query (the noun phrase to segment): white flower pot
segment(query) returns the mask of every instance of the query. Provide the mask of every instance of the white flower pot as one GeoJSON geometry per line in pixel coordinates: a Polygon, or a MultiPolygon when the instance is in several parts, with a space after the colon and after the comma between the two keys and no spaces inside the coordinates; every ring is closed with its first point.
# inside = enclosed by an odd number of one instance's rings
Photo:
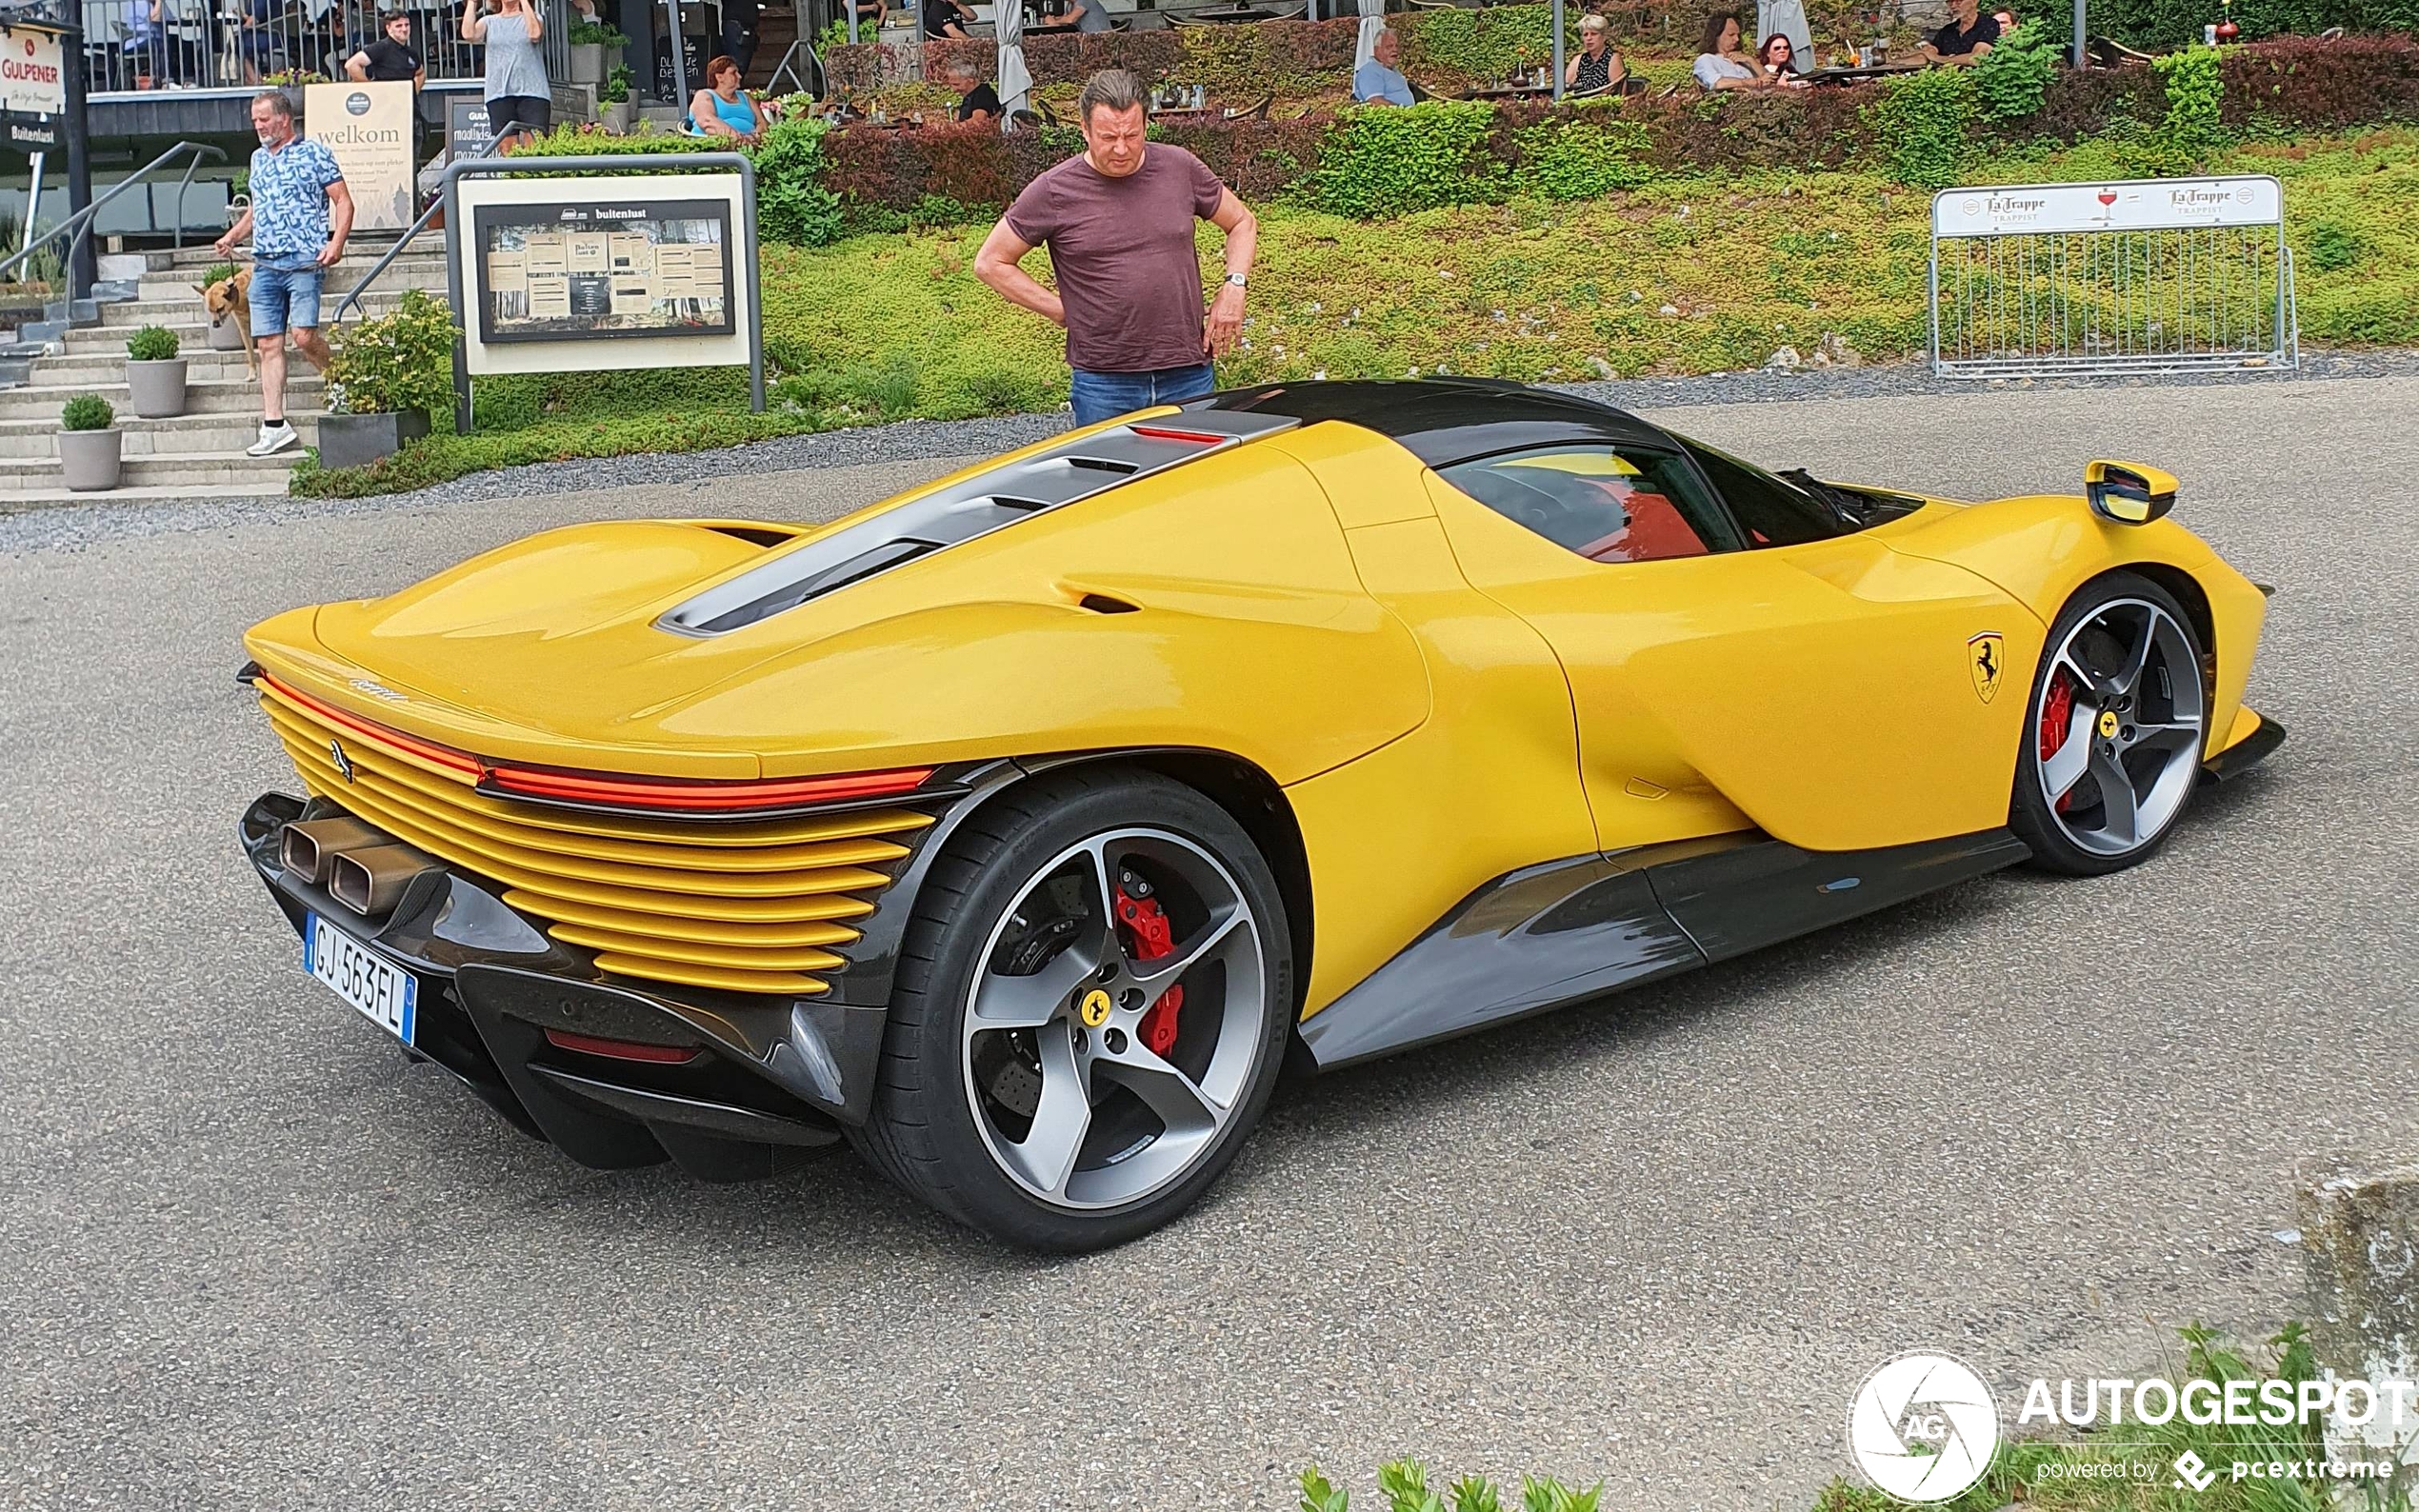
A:
{"type": "Polygon", "coordinates": [[[583,44],[575,43],[569,46],[570,83],[576,85],[601,84],[606,76],[606,45],[600,43],[583,44]]]}
{"type": "Polygon", "coordinates": [[[125,368],[130,406],[135,415],[145,418],[168,418],[183,415],[187,406],[187,359],[181,357],[156,361],[129,360],[125,368]]]}
{"type": "Polygon", "coordinates": [[[210,318],[208,325],[208,348],[216,351],[241,351],[245,345],[242,328],[232,316],[210,318]]]}
{"type": "Polygon", "coordinates": [[[64,484],[70,491],[100,491],[117,488],[121,478],[123,432],[113,428],[105,430],[61,431],[56,436],[64,484]]]}
{"type": "Polygon", "coordinates": [[[631,100],[616,101],[602,105],[602,119],[608,129],[617,135],[630,135],[634,129],[637,117],[637,103],[631,100]]]}

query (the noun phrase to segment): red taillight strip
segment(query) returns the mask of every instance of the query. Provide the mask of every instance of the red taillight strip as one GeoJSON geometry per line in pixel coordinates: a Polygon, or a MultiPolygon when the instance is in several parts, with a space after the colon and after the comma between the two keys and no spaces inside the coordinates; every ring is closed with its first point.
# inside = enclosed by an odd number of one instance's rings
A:
{"type": "Polygon", "coordinates": [[[548,1027],[544,1032],[547,1040],[556,1047],[579,1053],[625,1061],[652,1064],[682,1064],[697,1058],[703,1051],[698,1047],[661,1045],[590,1036],[548,1027]]]}
{"type": "Polygon", "coordinates": [[[265,672],[260,678],[281,698],[304,707],[320,718],[396,751],[465,775],[475,782],[482,772],[481,763],[473,756],[377,725],[308,696],[265,672]]]}
{"type": "Polygon", "coordinates": [[[666,781],[494,765],[487,769],[485,785],[503,794],[563,802],[706,813],[790,807],[902,795],[921,786],[933,773],[929,767],[833,776],[789,779],[666,781]]]}
{"type": "Polygon", "coordinates": [[[468,777],[481,792],[565,805],[681,813],[737,815],[900,796],[919,788],[932,776],[933,768],[911,768],[843,775],[776,779],[655,779],[496,764],[377,725],[302,693],[264,672],[259,679],[281,698],[307,709],[320,719],[390,749],[468,777]]]}
{"type": "Polygon", "coordinates": [[[1239,439],[1232,435],[1193,431],[1151,425],[1137,424],[1128,427],[1131,433],[1154,439],[1176,441],[1206,445],[1213,445],[1239,439]]]}

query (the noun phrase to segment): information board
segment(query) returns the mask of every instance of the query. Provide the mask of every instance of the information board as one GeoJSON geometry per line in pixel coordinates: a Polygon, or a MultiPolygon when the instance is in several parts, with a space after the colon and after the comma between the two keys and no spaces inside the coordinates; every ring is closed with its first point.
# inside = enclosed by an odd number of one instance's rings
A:
{"type": "Polygon", "coordinates": [[[402,230],[413,221],[417,125],[413,109],[415,88],[410,80],[308,85],[304,91],[304,133],[329,148],[343,172],[355,207],[354,230],[402,230]]]}
{"type": "Polygon", "coordinates": [[[727,200],[638,198],[600,203],[541,203],[482,207],[473,212],[474,250],[481,263],[480,337],[483,343],[612,339],[633,334],[725,336],[735,332],[731,257],[731,206],[727,200]]]}
{"type": "Polygon", "coordinates": [[[65,109],[64,53],[59,31],[47,26],[20,23],[0,26],[0,124],[5,124],[6,145],[25,150],[44,149],[58,145],[58,120],[65,109]]]}

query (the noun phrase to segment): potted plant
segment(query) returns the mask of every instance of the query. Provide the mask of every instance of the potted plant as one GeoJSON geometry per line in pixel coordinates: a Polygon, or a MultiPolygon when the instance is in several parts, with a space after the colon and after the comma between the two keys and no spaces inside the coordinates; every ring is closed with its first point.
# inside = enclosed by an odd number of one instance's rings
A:
{"type": "Polygon", "coordinates": [[[289,68],[263,74],[263,85],[276,88],[288,97],[298,122],[304,112],[305,86],[330,82],[326,74],[308,69],[289,68]]]}
{"type": "Polygon", "coordinates": [[[210,266],[195,288],[203,295],[208,322],[208,348],[215,351],[241,351],[246,344],[242,325],[234,314],[236,298],[240,297],[231,286],[240,271],[236,264],[220,263],[210,266]],[[226,298],[213,301],[210,291],[223,284],[230,286],[226,298]]]}
{"type": "Polygon", "coordinates": [[[325,468],[366,466],[430,433],[431,411],[451,410],[453,327],[448,307],[420,289],[410,289],[390,313],[340,328],[328,371],[327,407],[318,423],[319,463],[325,468]]]}
{"type": "Polygon", "coordinates": [[[128,358],[126,372],[130,405],[136,416],[147,418],[169,418],[184,414],[187,402],[187,361],[179,356],[180,343],[176,333],[155,324],[139,328],[127,342],[128,358]]]}
{"type": "Polygon", "coordinates": [[[98,394],[80,394],[69,399],[63,408],[57,443],[65,487],[73,491],[111,490],[120,486],[123,432],[114,428],[115,413],[109,402],[98,394]]]}
{"type": "Polygon", "coordinates": [[[608,53],[618,59],[628,41],[627,36],[609,24],[591,21],[582,21],[572,25],[568,31],[570,82],[574,85],[596,85],[606,80],[608,53]]]}
{"type": "Polygon", "coordinates": [[[599,91],[603,121],[608,129],[618,135],[629,135],[635,127],[637,105],[630,95],[630,87],[634,80],[633,72],[626,63],[616,63],[607,77],[599,91]]]}

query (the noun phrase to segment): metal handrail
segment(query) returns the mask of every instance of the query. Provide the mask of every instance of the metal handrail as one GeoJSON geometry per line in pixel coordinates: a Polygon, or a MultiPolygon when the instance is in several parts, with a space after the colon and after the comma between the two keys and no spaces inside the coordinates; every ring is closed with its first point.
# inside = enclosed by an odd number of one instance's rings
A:
{"type": "MultiPolygon", "coordinates": [[[[441,193],[431,201],[353,288],[337,304],[329,320],[330,326],[339,325],[355,307],[370,287],[400,255],[413,239],[428,228],[430,222],[444,207],[444,197],[441,193]]],[[[491,157],[504,140],[522,127],[515,119],[499,129],[491,128],[490,142],[478,152],[463,160],[467,163],[491,157]]]]}
{"type": "Polygon", "coordinates": [[[33,252],[69,232],[77,233],[69,248],[67,262],[72,268],[78,246],[88,238],[99,212],[129,189],[145,181],[183,152],[194,153],[180,181],[174,246],[182,249],[185,197],[194,171],[206,158],[225,163],[227,154],[220,149],[205,144],[182,140],[141,169],[119,182],[80,210],[74,212],[41,236],[30,238],[19,251],[0,263],[0,277],[4,277],[30,258],[33,252]]]}

